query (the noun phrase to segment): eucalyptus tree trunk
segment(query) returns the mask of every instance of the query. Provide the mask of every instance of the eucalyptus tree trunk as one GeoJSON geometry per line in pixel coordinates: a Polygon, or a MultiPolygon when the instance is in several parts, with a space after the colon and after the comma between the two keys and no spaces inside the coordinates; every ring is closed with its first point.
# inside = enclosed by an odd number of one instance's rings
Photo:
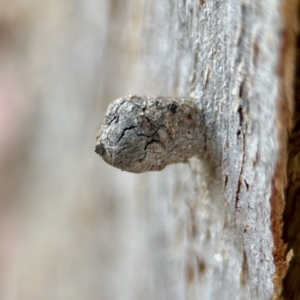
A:
{"type": "MultiPolygon", "coordinates": [[[[130,93],[153,96],[186,97],[195,102],[204,115],[204,123],[201,129],[205,142],[205,155],[199,147],[200,157],[190,161],[188,165],[170,166],[159,174],[140,176],[140,184],[143,188],[139,201],[148,205],[152,214],[144,233],[150,238],[147,261],[151,267],[153,286],[146,294],[147,299],[279,299],[282,292],[282,282],[288,267],[286,246],[282,239],[282,218],[285,200],[288,131],[292,129],[294,90],[296,33],[298,29],[297,1],[239,1],[191,1],[147,1],[142,8],[138,25],[140,39],[132,46],[132,40],[126,44],[134,53],[129,72],[135,71],[136,85],[129,81],[130,93]]],[[[135,285],[137,290],[148,285],[149,281],[143,282],[137,273],[135,285]]],[[[286,283],[286,294],[292,284],[286,283]]],[[[142,254],[136,250],[135,254],[138,258],[142,254]]]]}
{"type": "MultiPolygon", "coordinates": [[[[6,300],[72,299],[119,300],[189,300],[279,299],[283,295],[286,299],[300,299],[299,242],[299,180],[300,176],[299,115],[299,86],[299,57],[296,62],[296,43],[298,36],[299,0],[71,0],[15,1],[5,1],[2,9],[3,38],[8,74],[24,80],[10,80],[13,92],[19,86],[28,89],[28,102],[33,103],[27,136],[22,126],[14,131],[18,139],[18,150],[12,160],[19,168],[8,166],[3,176],[10,185],[11,193],[18,201],[7,201],[10,213],[2,212],[0,236],[3,245],[9,245],[0,254],[4,267],[0,274],[4,283],[0,287],[0,297],[6,300]],[[152,164],[155,150],[162,151],[161,145],[156,145],[155,126],[145,126],[152,139],[144,134],[142,144],[145,151],[134,155],[128,162],[117,162],[104,155],[103,144],[108,133],[98,142],[96,150],[110,163],[131,171],[162,170],[133,174],[109,166],[93,152],[96,134],[109,103],[124,96],[134,100],[135,110],[143,114],[150,107],[148,114],[159,116],[162,135],[173,130],[180,141],[180,150],[176,154],[172,137],[162,150],[167,151],[165,162],[179,162],[165,167],[160,160],[152,164]],[[151,163],[130,165],[137,155],[152,155],[151,163]],[[159,106],[165,110],[152,111],[154,99],[159,99],[159,106]],[[14,64],[19,64],[15,72],[9,72],[14,64]],[[165,123],[164,111],[172,121],[165,123]],[[181,102],[173,99],[184,99],[186,110],[181,102]],[[10,221],[10,215],[14,215],[15,222],[10,221]],[[188,129],[193,122],[193,133],[188,129]]],[[[119,141],[130,131],[127,126],[111,139],[119,141]]],[[[108,128],[115,119],[106,118],[108,128]]],[[[134,148],[139,131],[132,139],[134,148]]],[[[6,183],[3,194],[9,189],[6,183]]]]}

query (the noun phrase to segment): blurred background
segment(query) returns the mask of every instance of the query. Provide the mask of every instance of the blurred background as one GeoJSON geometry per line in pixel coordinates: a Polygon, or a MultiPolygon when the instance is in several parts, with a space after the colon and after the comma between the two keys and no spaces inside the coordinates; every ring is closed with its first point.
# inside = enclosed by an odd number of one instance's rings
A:
{"type": "Polygon", "coordinates": [[[185,190],[191,188],[190,195],[198,192],[187,184],[193,178],[189,165],[170,166],[161,172],[138,175],[122,172],[107,165],[94,153],[95,138],[108,104],[118,97],[129,94],[184,96],[189,68],[192,62],[189,46],[179,31],[175,1],[117,0],[40,0],[1,0],[0,5],[0,239],[0,299],[6,300],[77,299],[95,299],[99,300],[120,299],[184,299],[183,291],[184,245],[186,211],[183,205],[185,190]],[[180,53],[177,47],[178,41],[185,50],[180,53]]]}

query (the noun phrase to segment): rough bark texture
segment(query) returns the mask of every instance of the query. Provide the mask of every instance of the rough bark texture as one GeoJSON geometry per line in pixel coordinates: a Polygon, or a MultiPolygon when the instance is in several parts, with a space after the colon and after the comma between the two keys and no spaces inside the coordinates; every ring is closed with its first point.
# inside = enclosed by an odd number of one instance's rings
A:
{"type": "MultiPolygon", "coordinates": [[[[284,248],[281,238],[281,216],[283,205],[283,198],[285,166],[284,162],[280,171],[282,182],[278,178],[276,187],[280,197],[272,197],[273,183],[279,160],[279,153],[286,155],[280,146],[286,143],[286,130],[288,126],[279,115],[279,101],[282,89],[280,75],[277,71],[280,66],[284,25],[281,1],[232,1],[228,2],[188,1],[180,2],[160,6],[162,10],[156,11],[156,5],[149,3],[144,25],[145,37],[141,60],[151,57],[154,61],[157,54],[157,73],[165,68],[159,54],[161,43],[168,55],[174,55],[174,67],[169,67],[173,72],[167,77],[170,82],[173,78],[175,93],[167,89],[158,89],[160,93],[194,97],[205,117],[204,130],[208,160],[190,163],[192,171],[200,175],[194,182],[197,192],[193,197],[187,190],[184,195],[186,205],[190,214],[185,220],[189,225],[181,241],[185,246],[181,263],[185,282],[185,292],[188,299],[196,299],[201,295],[206,299],[268,299],[279,296],[281,291],[281,280],[284,273],[284,248]],[[278,230],[275,237],[272,232],[278,230]]],[[[175,237],[178,229],[172,228],[165,235],[175,237]]],[[[172,248],[167,247],[168,257],[172,256],[172,248]]],[[[287,102],[287,112],[292,111],[287,102]]],[[[181,181],[181,175],[177,174],[177,180],[181,181]]],[[[177,222],[179,217],[175,215],[177,222]]]]}
{"type": "MultiPolygon", "coordinates": [[[[185,192],[186,202],[190,215],[187,219],[191,227],[182,241],[186,246],[182,263],[185,280],[185,292],[188,299],[195,299],[202,295],[206,299],[268,299],[279,296],[281,292],[281,281],[285,271],[284,245],[281,240],[281,223],[283,204],[282,194],[285,186],[285,161],[279,162],[279,152],[285,156],[286,130],[290,127],[283,121],[290,121],[279,116],[279,101],[282,91],[281,78],[277,71],[280,65],[284,25],[280,1],[216,2],[179,1],[176,5],[172,5],[163,12],[167,14],[172,11],[176,21],[164,25],[171,33],[168,37],[160,30],[159,35],[167,49],[175,44],[172,48],[176,69],[174,87],[178,89],[174,96],[191,96],[196,99],[200,110],[204,112],[205,119],[203,128],[208,156],[206,161],[191,162],[190,165],[200,177],[195,183],[199,196],[188,196],[189,192],[185,192]],[[276,198],[273,186],[273,178],[277,178],[275,190],[281,195],[276,198]],[[283,166],[277,174],[278,165],[283,166]]],[[[148,16],[150,21],[145,18],[146,45],[142,54],[149,58],[154,46],[158,50],[155,33],[152,40],[147,26],[157,34],[156,27],[160,28],[160,15],[150,11],[148,16]]],[[[175,227],[165,234],[173,236],[177,234],[175,227]]],[[[291,106],[287,103],[287,113],[291,112],[291,106]]],[[[148,4],[150,9],[154,9],[154,4],[148,4]]],[[[166,94],[166,89],[160,92],[166,94]]],[[[169,14],[165,19],[170,20],[169,14]]]]}
{"type": "MultiPolygon", "coordinates": [[[[281,281],[287,267],[285,248],[281,238],[287,152],[286,145],[287,131],[291,126],[294,35],[291,15],[297,11],[296,0],[230,0],[226,1],[206,0],[42,0],[3,0],[0,4],[0,61],[0,92],[5,88],[12,99],[19,98],[12,91],[26,90],[24,103],[31,103],[27,126],[18,125],[16,114],[7,129],[18,128],[8,135],[16,140],[8,163],[0,165],[6,185],[0,191],[6,197],[5,208],[0,210],[1,275],[0,298],[7,300],[80,300],[84,299],[107,300],[189,300],[268,299],[280,297],[281,281]],[[201,111],[201,130],[204,138],[205,159],[190,159],[188,163],[171,164],[160,171],[137,175],[123,172],[106,164],[93,153],[96,135],[108,106],[113,100],[128,94],[192,99],[195,110],[201,111]]],[[[297,187],[290,185],[288,191],[291,201],[287,208],[286,220],[295,212],[290,227],[284,232],[290,257],[294,250],[294,258],[285,281],[285,295],[297,295],[298,274],[297,203],[297,187]]],[[[297,135],[295,127],[290,154],[290,173],[299,181],[299,171],[292,167],[298,158],[296,145],[297,135]]],[[[195,144],[203,145],[195,136],[195,144]]],[[[175,116],[171,110],[167,110],[170,117],[175,116]]],[[[123,130],[117,140],[128,132],[123,130]]]]}
{"type": "Polygon", "coordinates": [[[189,158],[194,156],[203,157],[205,143],[204,141],[205,137],[202,131],[203,125],[203,115],[194,102],[186,99],[151,98],[134,96],[128,96],[115,101],[110,106],[106,114],[104,122],[98,135],[95,150],[106,162],[124,171],[136,173],[140,173],[148,171],[158,171],[163,169],[166,165],[174,163],[187,162],[189,158]]]}

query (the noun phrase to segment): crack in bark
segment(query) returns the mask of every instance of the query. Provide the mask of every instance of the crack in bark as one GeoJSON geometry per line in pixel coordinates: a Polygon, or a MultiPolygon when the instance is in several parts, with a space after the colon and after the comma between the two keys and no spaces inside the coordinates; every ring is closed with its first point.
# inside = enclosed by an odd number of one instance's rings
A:
{"type": "Polygon", "coordinates": [[[123,170],[138,173],[153,170],[162,170],[167,164],[181,162],[186,162],[189,157],[200,155],[204,152],[204,136],[201,122],[200,111],[196,104],[190,100],[181,98],[179,99],[157,97],[159,98],[153,98],[133,96],[129,96],[117,100],[109,106],[104,123],[98,135],[96,148],[99,155],[108,163],[123,170]],[[148,155],[149,146],[155,143],[159,144],[148,155]],[[116,117],[116,111],[118,111],[118,117],[116,117]],[[113,122],[113,120],[118,120],[118,122],[113,122]]]}
{"type": "Polygon", "coordinates": [[[131,130],[135,128],[137,128],[137,126],[132,126],[125,128],[121,134],[121,135],[117,141],[116,142],[117,145],[119,142],[124,136],[126,132],[126,131],[131,130]]]}
{"type": "Polygon", "coordinates": [[[245,154],[246,156],[245,149],[245,135],[243,132],[242,143],[242,160],[241,167],[238,179],[237,190],[236,190],[235,207],[235,212],[237,213],[239,199],[241,190],[241,186],[243,177],[242,177],[245,161],[245,154]]]}
{"type": "Polygon", "coordinates": [[[154,143],[157,143],[161,145],[163,144],[159,142],[161,141],[156,140],[152,140],[148,142],[145,144],[144,150],[147,152],[147,150],[148,146],[154,143]]]}

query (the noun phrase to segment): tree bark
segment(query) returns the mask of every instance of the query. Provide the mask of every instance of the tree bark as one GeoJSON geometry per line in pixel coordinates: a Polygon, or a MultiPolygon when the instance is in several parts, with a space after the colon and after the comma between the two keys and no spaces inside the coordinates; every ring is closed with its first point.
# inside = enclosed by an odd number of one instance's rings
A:
{"type": "Polygon", "coordinates": [[[154,176],[162,187],[167,177],[172,182],[179,182],[175,191],[172,187],[170,199],[163,188],[159,188],[155,198],[159,198],[159,202],[151,197],[153,186],[149,177],[142,179],[146,192],[140,201],[155,202],[157,215],[155,219],[160,225],[160,230],[150,226],[148,234],[155,239],[163,239],[164,243],[152,247],[149,251],[152,257],[160,249],[164,255],[164,263],[160,264],[154,259],[153,273],[155,285],[155,299],[264,299],[279,298],[282,291],[281,283],[287,268],[285,245],[282,240],[282,216],[284,205],[284,192],[286,183],[287,133],[292,127],[295,34],[297,5],[296,1],[235,1],[192,1],[148,2],[145,7],[139,61],[139,84],[130,92],[151,95],[191,97],[204,113],[205,123],[201,130],[205,139],[206,159],[192,160],[188,166],[173,167],[164,173],[154,176]],[[165,200],[170,202],[167,210],[165,200]],[[290,18],[293,22],[286,22],[286,18],[290,18]],[[180,184],[188,178],[185,184],[180,184]]]}
{"type": "MultiPolygon", "coordinates": [[[[11,77],[18,75],[25,84],[32,106],[28,135],[21,126],[16,126],[19,140],[16,155],[20,160],[12,171],[3,173],[2,178],[22,172],[17,181],[8,178],[4,196],[9,188],[17,200],[9,204],[17,222],[3,221],[0,232],[0,241],[10,249],[0,253],[0,260],[5,267],[1,274],[6,286],[0,288],[0,299],[145,300],[279,299],[282,295],[287,299],[299,299],[299,239],[298,235],[299,163],[299,91],[293,86],[295,75],[299,86],[299,60],[295,63],[299,16],[299,0],[90,0],[80,1],[70,0],[16,1],[7,0],[2,9],[10,8],[2,19],[1,36],[7,55],[7,70],[16,64],[20,67],[11,77]],[[171,164],[160,171],[137,174],[123,172],[106,164],[93,152],[96,136],[109,103],[128,94],[161,99],[181,98],[190,100],[193,114],[201,111],[201,121],[193,136],[193,158],[187,163],[171,164]],[[288,203],[284,213],[285,197],[288,203]],[[195,138],[201,134],[201,142],[195,138]]],[[[189,156],[185,151],[185,136],[178,134],[182,152],[179,158],[171,151],[169,158],[173,163],[189,156]]],[[[147,138],[141,142],[143,149],[151,141],[147,138]]],[[[117,141],[125,135],[125,129],[118,133],[117,141]]],[[[12,79],[12,92],[19,86],[12,79]]],[[[172,105],[167,116],[173,117],[172,105]]],[[[100,146],[97,152],[104,154],[100,146]]]]}

